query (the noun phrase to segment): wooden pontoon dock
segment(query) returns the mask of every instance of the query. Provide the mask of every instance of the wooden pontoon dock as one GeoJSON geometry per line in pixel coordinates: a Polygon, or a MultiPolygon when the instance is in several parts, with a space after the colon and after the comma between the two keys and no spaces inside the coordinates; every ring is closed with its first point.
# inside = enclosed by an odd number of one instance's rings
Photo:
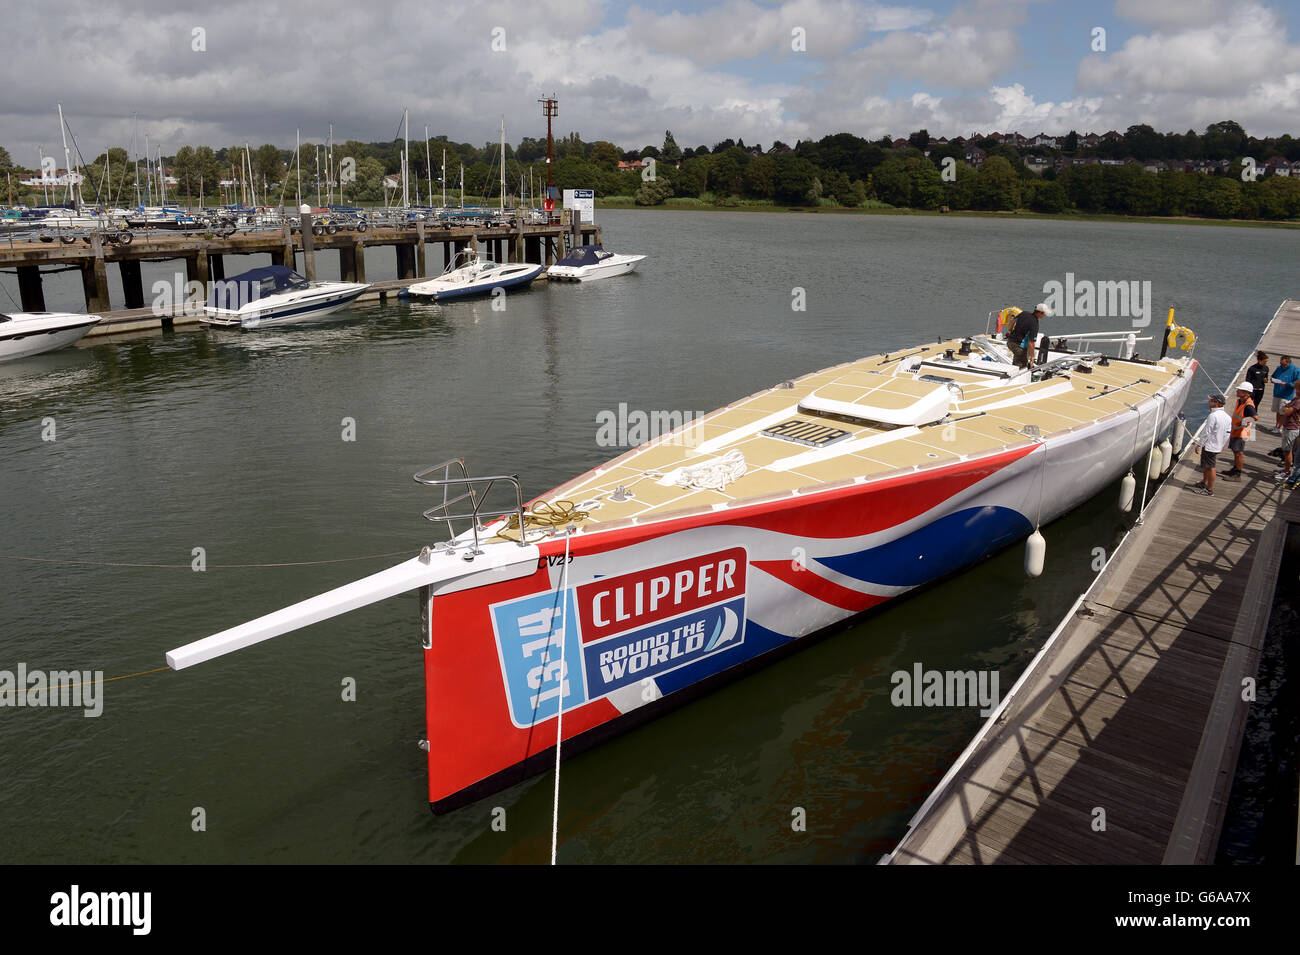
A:
{"type": "MultiPolygon", "coordinates": [[[[1004,700],[911,820],[908,832],[882,864],[1207,864],[1214,860],[1249,708],[1242,687],[1256,675],[1288,528],[1300,519],[1300,494],[1273,483],[1278,461],[1267,454],[1278,439],[1263,432],[1247,449],[1245,473],[1239,483],[1222,479],[1232,456],[1223,453],[1214,496],[1195,495],[1186,488],[1200,479],[1190,452],[1175,464],[1133,528],[1004,700]]],[[[1271,355],[1300,355],[1300,300],[1281,304],[1257,346],[1271,355]]],[[[1231,389],[1254,361],[1254,348],[1243,367],[1224,387],[1231,389]]]]}

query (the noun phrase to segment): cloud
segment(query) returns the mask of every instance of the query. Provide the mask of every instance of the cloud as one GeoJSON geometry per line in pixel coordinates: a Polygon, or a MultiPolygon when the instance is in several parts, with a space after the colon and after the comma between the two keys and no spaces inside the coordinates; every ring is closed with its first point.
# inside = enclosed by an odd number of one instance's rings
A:
{"type": "Polygon", "coordinates": [[[1285,29],[1278,16],[1264,7],[1251,4],[1235,7],[1226,20],[1176,31],[1132,36],[1120,50],[1110,55],[1092,55],[1082,60],[1077,77],[1081,88],[1110,89],[1144,93],[1169,91],[1205,95],[1240,93],[1248,84],[1275,78],[1296,67],[1299,48],[1287,44],[1285,29]]]}
{"type": "Polygon", "coordinates": [[[668,128],[684,147],[733,138],[766,144],[847,131],[875,138],[927,127],[934,136],[1013,128],[1025,133],[1120,129],[1143,121],[1163,130],[1181,130],[1232,117],[1257,136],[1300,130],[1300,56],[1276,7],[1254,0],[1226,7],[1201,0],[1118,2],[1116,14],[1151,26],[1115,51],[1052,64],[1058,77],[1073,77],[1078,92],[1048,96],[1016,66],[1045,42],[1031,0],[967,0],[944,14],[919,6],[831,0],[710,0],[666,12],[593,0],[498,0],[433,7],[424,0],[403,0],[368,6],[342,0],[275,6],[256,0],[226,0],[219,10],[196,0],[63,0],[56,15],[27,3],[6,12],[6,35],[21,38],[7,48],[6,81],[0,94],[0,142],[23,164],[35,163],[36,146],[59,147],[55,103],[62,102],[83,154],[90,158],[110,143],[142,147],[144,132],[168,154],[183,144],[293,143],[296,127],[307,141],[322,139],[333,120],[336,139],[387,140],[398,134],[403,108],[410,108],[411,128],[479,144],[494,140],[503,113],[509,140],[545,134],[537,98],[555,92],[561,101],[556,133],[575,132],[630,148],[659,143],[668,128]],[[807,30],[808,53],[790,51],[790,29],[807,30]],[[190,46],[195,27],[206,29],[207,51],[190,46]]]}
{"type": "Polygon", "coordinates": [[[1224,17],[1234,5],[1231,0],[1116,0],[1114,10],[1117,15],[1129,21],[1143,23],[1159,27],[1183,27],[1208,25],[1224,17]]]}
{"type": "Polygon", "coordinates": [[[852,48],[864,34],[874,31],[902,30],[917,26],[931,20],[934,14],[917,8],[856,3],[849,0],[789,0],[777,6],[761,5],[750,0],[732,0],[702,12],[658,14],[638,7],[629,8],[625,22],[630,35],[653,51],[686,57],[698,65],[706,67],[761,56],[785,56],[792,53],[792,31],[798,27],[806,33],[807,51],[820,57],[833,56],[852,48]]]}

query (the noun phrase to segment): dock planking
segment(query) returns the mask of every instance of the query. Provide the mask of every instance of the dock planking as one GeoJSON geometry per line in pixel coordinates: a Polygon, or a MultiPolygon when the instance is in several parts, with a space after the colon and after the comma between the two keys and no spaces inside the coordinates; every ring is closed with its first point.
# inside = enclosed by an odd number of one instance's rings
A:
{"type": "MultiPolygon", "coordinates": [[[[1213,862],[1249,705],[1241,699],[1242,680],[1256,674],[1288,523],[1300,521],[1300,494],[1273,484],[1275,436],[1262,432],[1248,450],[1241,482],[1218,481],[1212,497],[1191,494],[1186,488],[1200,479],[1191,453],[1177,461],[1135,526],[1006,699],[911,820],[909,831],[883,862],[891,864],[1201,864],[1213,862]]],[[[1273,356],[1300,354],[1300,301],[1281,304],[1257,346],[1273,356]]],[[[1230,384],[1241,380],[1254,350],[1230,384]]]]}

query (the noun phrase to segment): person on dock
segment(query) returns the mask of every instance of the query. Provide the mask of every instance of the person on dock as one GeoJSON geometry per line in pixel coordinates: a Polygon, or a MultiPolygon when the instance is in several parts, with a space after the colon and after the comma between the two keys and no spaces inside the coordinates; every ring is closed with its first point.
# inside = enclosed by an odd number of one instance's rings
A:
{"type": "Polygon", "coordinates": [[[1038,303],[1032,313],[1025,309],[1017,315],[1007,335],[1007,343],[1013,357],[1013,362],[1017,367],[1028,368],[1034,364],[1036,343],[1039,335],[1039,323],[1041,319],[1048,316],[1050,312],[1044,303],[1038,303]]]}
{"type": "Polygon", "coordinates": [[[1296,397],[1295,383],[1300,376],[1300,370],[1294,367],[1289,356],[1283,355],[1279,360],[1279,366],[1274,370],[1271,380],[1274,385],[1272,407],[1275,417],[1274,430],[1280,432],[1281,428],[1281,422],[1279,417],[1281,405],[1296,397]]]}
{"type": "Polygon", "coordinates": [[[1257,409],[1262,408],[1266,385],[1269,379],[1269,357],[1267,353],[1261,350],[1256,353],[1257,362],[1246,371],[1246,380],[1251,383],[1253,391],[1252,398],[1257,409]]]}
{"type": "Polygon", "coordinates": [[[1289,488],[1294,488],[1300,484],[1300,468],[1295,459],[1295,452],[1300,441],[1300,394],[1282,406],[1279,417],[1282,439],[1282,468],[1274,476],[1275,481],[1289,488]]]}
{"type": "Polygon", "coordinates": [[[1232,419],[1224,409],[1225,399],[1221,394],[1213,394],[1208,397],[1210,412],[1202,428],[1200,443],[1194,446],[1194,450],[1200,454],[1200,466],[1203,474],[1202,481],[1189,488],[1195,493],[1212,497],[1216,476],[1217,454],[1226,448],[1232,426],[1232,419]]]}
{"type": "Polygon", "coordinates": [[[1253,440],[1253,430],[1257,415],[1257,410],[1253,400],[1253,385],[1244,379],[1236,388],[1236,401],[1231,418],[1231,428],[1228,446],[1234,457],[1232,468],[1223,474],[1224,480],[1240,481],[1244,460],[1245,441],[1253,440]]]}

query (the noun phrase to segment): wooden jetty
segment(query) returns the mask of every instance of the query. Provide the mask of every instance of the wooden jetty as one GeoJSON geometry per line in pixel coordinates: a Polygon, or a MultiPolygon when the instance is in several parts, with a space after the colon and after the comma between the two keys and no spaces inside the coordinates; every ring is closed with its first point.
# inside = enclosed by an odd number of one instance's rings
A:
{"type": "Polygon", "coordinates": [[[0,242],[0,269],[17,273],[22,311],[45,311],[42,274],[73,269],[80,271],[87,312],[105,316],[92,335],[170,326],[196,320],[182,308],[152,309],[147,302],[141,271],[142,261],[176,260],[183,270],[184,282],[200,282],[206,293],[209,282],[226,278],[224,255],[268,254],[269,264],[294,266],[300,252],[305,276],[315,279],[317,252],[337,251],[343,281],[366,282],[365,251],[376,246],[395,246],[399,279],[375,284],[365,297],[382,297],[431,275],[437,275],[464,248],[484,249],[496,262],[528,261],[550,266],[572,246],[602,242],[600,225],[580,222],[575,211],[569,222],[440,228],[418,221],[407,228],[373,227],[364,232],[346,231],[313,236],[310,215],[304,214],[298,221],[300,228],[238,233],[232,236],[199,235],[187,236],[161,231],[137,232],[129,245],[111,244],[95,233],[72,244],[23,241],[0,242]],[[126,309],[111,311],[109,298],[108,265],[119,268],[126,309]],[[430,246],[442,245],[442,263],[427,254],[430,246]]]}
{"type": "MultiPolygon", "coordinates": [[[[1276,437],[1262,432],[1249,448],[1241,482],[1223,480],[1232,456],[1222,453],[1214,496],[1199,496],[1186,489],[1201,478],[1190,453],[1177,463],[1107,564],[911,821],[906,835],[882,864],[1203,864],[1213,862],[1249,708],[1243,687],[1256,675],[1287,531],[1300,517],[1300,494],[1274,484],[1276,437]]],[[[1300,355],[1300,300],[1282,303],[1257,346],[1271,355],[1300,355]]],[[[1240,371],[1222,387],[1232,389],[1255,359],[1253,350],[1240,371]]]]}

